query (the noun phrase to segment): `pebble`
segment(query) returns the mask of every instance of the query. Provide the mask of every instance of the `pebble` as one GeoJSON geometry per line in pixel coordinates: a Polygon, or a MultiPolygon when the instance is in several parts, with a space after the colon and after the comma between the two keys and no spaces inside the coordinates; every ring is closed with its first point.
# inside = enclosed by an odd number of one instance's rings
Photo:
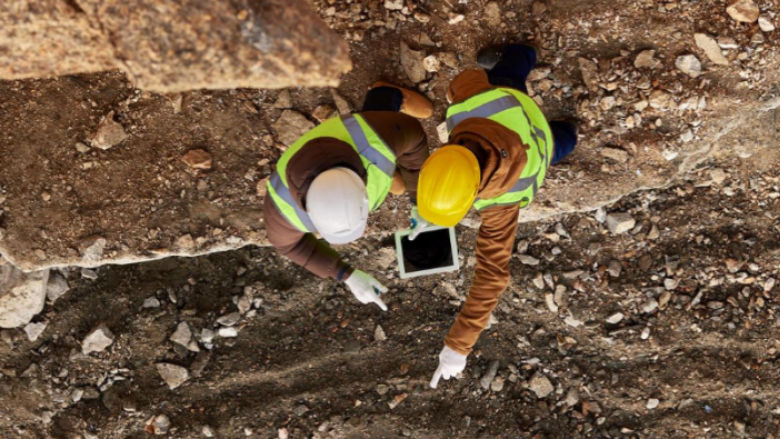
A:
{"type": "Polygon", "coordinates": [[[536,288],[540,290],[544,289],[545,284],[542,273],[538,273],[532,280],[532,282],[536,288]]]}
{"type": "Polygon", "coordinates": [[[494,379],[490,387],[493,392],[499,392],[503,390],[505,384],[505,380],[504,378],[499,376],[494,379]]]}
{"type": "Polygon", "coordinates": [[[197,170],[207,170],[211,169],[212,165],[212,159],[211,154],[206,151],[202,149],[194,149],[187,152],[181,159],[190,169],[197,170]]]}
{"type": "Polygon", "coordinates": [[[730,37],[726,37],[720,36],[722,37],[718,37],[718,44],[720,48],[728,50],[731,49],[737,49],[739,46],[735,39],[730,37]]]}
{"type": "MultiPolygon", "coordinates": [[[[695,55],[690,54],[686,55],[682,55],[678,57],[675,62],[675,66],[681,71],[690,77],[695,78],[699,76],[702,72],[701,63],[695,55]]],[[[652,101],[651,104],[652,107],[652,101]]]]}
{"type": "Polygon", "coordinates": [[[618,312],[606,318],[606,322],[610,324],[617,324],[623,320],[624,316],[624,314],[620,312],[618,312]]]}
{"type": "Polygon", "coordinates": [[[142,304],[142,308],[146,309],[151,308],[159,308],[161,304],[159,300],[155,297],[148,297],[150,298],[146,298],[142,304]]]}
{"type": "Polygon", "coordinates": [[[595,92],[599,90],[598,79],[598,67],[596,63],[586,58],[580,57],[578,60],[579,67],[583,78],[583,81],[590,92],[595,92]]]}
{"type": "Polygon", "coordinates": [[[384,7],[389,10],[402,10],[404,6],[404,0],[385,0],[384,3],[384,7]]]}
{"type": "Polygon", "coordinates": [[[500,26],[502,19],[502,15],[501,10],[497,2],[492,1],[487,3],[484,7],[483,12],[486,19],[491,28],[495,28],[500,26]]]}
{"type": "Polygon", "coordinates": [[[637,55],[634,61],[634,66],[637,68],[646,68],[655,69],[661,67],[662,63],[654,57],[656,50],[644,50],[637,55]]]}
{"type": "Polygon", "coordinates": [[[208,438],[212,438],[216,437],[216,433],[214,429],[212,427],[208,426],[203,426],[202,430],[201,430],[204,437],[208,438]]]}
{"type": "Polygon", "coordinates": [[[332,117],[336,114],[336,109],[332,106],[327,104],[323,104],[318,106],[313,110],[312,115],[313,118],[320,122],[324,122],[332,117]]]}
{"type": "Polygon", "coordinates": [[[125,140],[128,136],[121,124],[120,124],[114,120],[115,111],[111,111],[101,119],[95,132],[89,139],[89,143],[93,147],[105,150],[109,149],[125,140]]]}
{"type": "Polygon", "coordinates": [[[46,298],[53,303],[69,291],[69,285],[65,277],[59,271],[51,271],[46,288],[46,298]]]}
{"type": "Polygon", "coordinates": [[[537,397],[541,399],[546,397],[553,392],[554,388],[552,384],[548,378],[540,372],[537,372],[531,379],[529,382],[529,389],[536,394],[537,397]]]}
{"type": "Polygon", "coordinates": [[[181,366],[169,363],[157,363],[156,366],[158,373],[172,391],[185,383],[190,377],[188,370],[181,366]]]}
{"type": "Polygon", "coordinates": [[[611,277],[612,277],[616,278],[620,276],[622,270],[622,266],[619,261],[613,260],[608,264],[607,271],[611,277]]]}
{"type": "Polygon", "coordinates": [[[524,254],[520,254],[522,255],[519,255],[520,262],[526,265],[533,266],[537,266],[540,262],[540,260],[532,256],[524,254]]]}
{"type": "Polygon", "coordinates": [[[375,389],[378,395],[382,396],[386,394],[389,390],[389,386],[385,384],[378,384],[375,389]]]}
{"type": "Polygon", "coordinates": [[[400,63],[410,80],[414,83],[422,82],[426,77],[426,72],[423,66],[423,61],[425,57],[425,52],[411,49],[405,42],[401,41],[400,46],[400,63]]]}
{"type": "Polygon", "coordinates": [[[645,303],[642,308],[642,311],[647,314],[653,313],[654,312],[659,308],[659,304],[657,300],[653,298],[649,298],[645,303]]]}
{"type": "Polygon", "coordinates": [[[284,149],[296,141],[301,136],[316,126],[301,113],[293,110],[284,110],[281,115],[272,125],[272,127],[276,133],[278,141],[284,145],[284,149]]]}
{"type": "Polygon", "coordinates": [[[689,142],[694,139],[694,135],[693,130],[689,129],[687,130],[681,134],[680,139],[681,141],[685,143],[689,142]]]}
{"type": "Polygon", "coordinates": [[[718,44],[715,39],[704,33],[695,33],[694,37],[696,45],[703,50],[709,59],[714,63],[720,65],[728,65],[728,60],[724,57],[718,44]]]}
{"type": "Polygon", "coordinates": [[[545,302],[549,310],[554,313],[557,313],[559,309],[558,305],[555,303],[554,296],[552,293],[546,293],[544,297],[545,297],[545,302]]]}
{"type": "Polygon", "coordinates": [[[443,122],[437,126],[437,132],[438,138],[441,144],[446,144],[448,140],[449,136],[449,133],[447,127],[446,121],[444,122],[443,122]]]}
{"type": "Polygon", "coordinates": [[[199,352],[200,350],[198,347],[197,343],[192,340],[192,334],[191,330],[189,326],[186,322],[180,322],[177,327],[173,334],[169,338],[169,340],[184,347],[185,348],[193,352],[199,352]]]}
{"type": "Polygon", "coordinates": [[[104,325],[100,325],[87,335],[82,342],[82,353],[85,355],[95,352],[101,352],[104,350],[114,342],[114,336],[108,328],[104,325]]]}
{"type": "Polygon", "coordinates": [[[739,22],[752,23],[756,21],[759,17],[759,11],[758,7],[753,0],[737,0],[728,7],[726,11],[731,18],[739,22]]]}
{"type": "Polygon", "coordinates": [[[496,376],[498,370],[499,364],[499,360],[493,360],[490,364],[486,372],[480,380],[480,384],[483,389],[487,390],[490,386],[496,376]]]}
{"type": "Polygon", "coordinates": [[[388,402],[388,405],[391,410],[398,406],[401,403],[408,397],[408,393],[404,392],[403,393],[396,395],[392,400],[388,402]]]}
{"type": "Polygon", "coordinates": [[[651,410],[657,408],[659,404],[659,400],[655,398],[651,398],[649,399],[648,400],[646,406],[647,409],[651,410]]]}
{"type": "Polygon", "coordinates": [[[579,391],[575,388],[572,388],[568,390],[568,391],[565,398],[565,402],[569,407],[573,407],[577,405],[579,403],[580,397],[579,391]]]}
{"type": "Polygon", "coordinates": [[[667,93],[661,90],[655,90],[649,95],[648,103],[651,108],[658,109],[664,109],[672,107],[672,100],[671,96],[667,93]]]}
{"type": "Polygon", "coordinates": [[[650,328],[648,327],[644,327],[640,335],[640,337],[642,340],[646,340],[649,338],[650,334],[650,328]]]}
{"type": "Polygon", "coordinates": [[[379,325],[377,325],[374,332],[374,337],[375,341],[381,342],[386,340],[387,338],[386,334],[382,327],[379,325]]]}
{"type": "Polygon", "coordinates": [[[277,431],[277,435],[278,439],[289,439],[289,432],[287,428],[279,428],[277,431]]]}
{"type": "Polygon", "coordinates": [[[222,326],[229,327],[233,326],[238,323],[241,317],[240,313],[236,312],[231,312],[233,313],[226,314],[222,316],[217,319],[217,323],[222,326]]]}
{"type": "Polygon", "coordinates": [[[621,234],[630,230],[633,229],[636,224],[635,220],[628,212],[609,213],[606,218],[606,223],[609,230],[612,234],[621,234]]]}
{"type": "Polygon", "coordinates": [[[763,17],[763,16],[758,18],[758,24],[760,29],[764,32],[771,32],[775,30],[775,26],[768,17],[763,17]]]}
{"type": "Polygon", "coordinates": [[[170,429],[171,423],[169,417],[166,415],[162,414],[154,417],[150,419],[147,423],[147,431],[156,435],[166,435],[170,429]]]}
{"type": "Polygon", "coordinates": [[[33,342],[37,340],[44,331],[48,324],[44,322],[38,322],[36,323],[30,323],[25,326],[24,329],[29,341],[33,342]]]}
{"type": "Polygon", "coordinates": [[[438,58],[434,55],[429,55],[423,59],[423,68],[428,72],[434,73],[438,71],[440,67],[440,62],[438,58]]]}
{"type": "Polygon", "coordinates": [[[237,332],[236,328],[232,327],[223,327],[219,329],[217,333],[220,337],[225,338],[232,338],[237,337],[238,332],[237,332]]]}
{"type": "Polygon", "coordinates": [[[628,161],[629,155],[627,151],[618,148],[604,147],[599,151],[602,156],[610,159],[616,162],[620,163],[624,163],[628,161]]]}

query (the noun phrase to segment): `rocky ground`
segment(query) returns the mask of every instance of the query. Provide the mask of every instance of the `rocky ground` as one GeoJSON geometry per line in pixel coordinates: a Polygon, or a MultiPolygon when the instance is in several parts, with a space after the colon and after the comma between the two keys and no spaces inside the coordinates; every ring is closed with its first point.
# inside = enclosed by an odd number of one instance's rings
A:
{"type": "Polygon", "coordinates": [[[157,95],[133,89],[121,73],[102,73],[47,80],[0,81],[0,150],[6,163],[0,175],[0,280],[19,289],[0,298],[0,328],[0,352],[0,437],[121,438],[159,434],[174,437],[420,437],[602,437],[689,438],[778,437],[780,402],[776,311],[780,308],[780,103],[777,1],[744,1],[728,11],[726,2],[654,1],[350,1],[315,0],[322,18],[349,42],[354,69],[337,89],[238,90],[157,95]],[[368,237],[344,250],[348,258],[389,283],[388,313],[359,305],[334,282],[320,282],[266,248],[260,207],[263,183],[287,143],[322,117],[359,108],[366,87],[381,78],[416,87],[436,101],[436,115],[425,123],[433,147],[438,144],[446,84],[461,69],[473,66],[477,48],[492,43],[529,39],[540,47],[540,65],[529,80],[530,91],[551,118],[575,115],[582,121],[579,147],[567,162],[551,170],[537,201],[524,215],[512,264],[512,282],[460,380],[427,389],[442,338],[466,293],[474,265],[475,215],[458,229],[463,270],[411,282],[397,280],[390,233],[407,223],[408,202],[392,197],[373,218],[368,237]],[[261,245],[191,258],[174,257],[132,265],[106,265],[234,249],[250,244],[261,245]],[[8,297],[27,299],[21,308],[8,297]]]}

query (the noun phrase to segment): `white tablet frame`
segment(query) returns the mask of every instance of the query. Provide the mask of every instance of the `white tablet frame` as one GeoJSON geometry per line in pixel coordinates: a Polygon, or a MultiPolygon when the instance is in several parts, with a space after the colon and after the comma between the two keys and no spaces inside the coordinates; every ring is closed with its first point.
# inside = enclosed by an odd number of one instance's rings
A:
{"type": "Polygon", "coordinates": [[[402,238],[410,234],[412,229],[396,231],[395,235],[395,239],[399,277],[405,279],[427,275],[459,270],[459,257],[457,241],[454,227],[428,226],[421,234],[437,230],[448,229],[449,233],[453,263],[450,265],[407,273],[405,267],[401,242],[402,238]]]}

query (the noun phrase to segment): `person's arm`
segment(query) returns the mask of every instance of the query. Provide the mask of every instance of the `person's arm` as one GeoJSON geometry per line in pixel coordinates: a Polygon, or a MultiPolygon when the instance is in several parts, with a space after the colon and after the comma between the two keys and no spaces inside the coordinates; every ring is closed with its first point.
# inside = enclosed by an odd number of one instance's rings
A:
{"type": "MultiPolygon", "coordinates": [[[[417,183],[421,166],[428,156],[427,138],[422,126],[418,120],[403,113],[391,112],[371,112],[362,113],[363,117],[396,155],[396,171],[399,175],[412,201],[416,202],[417,183]]],[[[400,186],[396,184],[396,189],[400,186]]]]}
{"type": "Polygon", "coordinates": [[[517,230],[519,206],[515,205],[490,207],[482,212],[482,223],[478,234],[476,250],[477,262],[473,281],[466,301],[445,339],[446,346],[463,355],[468,355],[483,330],[487,325],[491,313],[497,305],[499,297],[510,281],[509,264],[517,230]]]}
{"type": "Polygon", "coordinates": [[[277,209],[270,196],[266,196],[264,203],[264,217],[268,238],[272,245],[284,256],[318,276],[324,278],[330,278],[343,281],[352,273],[353,269],[341,259],[338,253],[329,246],[325,241],[317,239],[313,234],[302,232],[289,223],[277,209]]]}
{"type": "Polygon", "coordinates": [[[450,103],[459,103],[479,93],[495,88],[489,81],[486,71],[482,69],[469,69],[463,71],[454,78],[450,83],[447,93],[447,98],[450,103]]]}

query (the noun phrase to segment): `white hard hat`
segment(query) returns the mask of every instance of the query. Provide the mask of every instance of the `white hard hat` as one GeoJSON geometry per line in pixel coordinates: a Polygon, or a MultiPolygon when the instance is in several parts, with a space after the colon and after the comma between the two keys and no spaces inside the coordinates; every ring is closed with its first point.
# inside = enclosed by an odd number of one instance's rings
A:
{"type": "Polygon", "coordinates": [[[365,184],[358,174],[348,168],[342,167],[336,167],[323,172],[313,179],[306,195],[306,209],[311,221],[321,236],[330,243],[337,244],[342,244],[350,242],[360,237],[366,228],[369,206],[365,184]]]}

